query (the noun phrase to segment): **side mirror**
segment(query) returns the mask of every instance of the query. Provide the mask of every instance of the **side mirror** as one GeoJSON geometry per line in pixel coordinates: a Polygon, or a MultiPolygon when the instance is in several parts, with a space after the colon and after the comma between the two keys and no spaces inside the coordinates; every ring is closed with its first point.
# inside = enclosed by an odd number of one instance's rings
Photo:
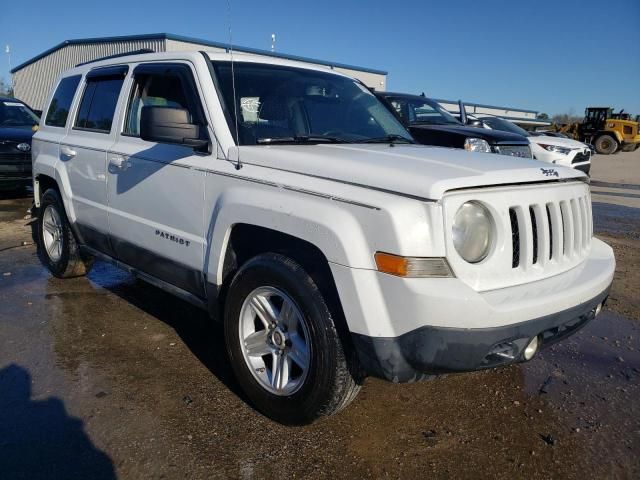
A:
{"type": "Polygon", "coordinates": [[[483,126],[483,122],[481,120],[477,119],[468,119],[466,124],[469,126],[476,127],[481,127],[483,126]]]}
{"type": "Polygon", "coordinates": [[[181,108],[157,106],[143,106],[141,111],[140,122],[140,137],[144,140],[154,142],[175,144],[198,148],[205,147],[210,141],[200,138],[200,126],[190,122],[188,110],[181,108]]]}

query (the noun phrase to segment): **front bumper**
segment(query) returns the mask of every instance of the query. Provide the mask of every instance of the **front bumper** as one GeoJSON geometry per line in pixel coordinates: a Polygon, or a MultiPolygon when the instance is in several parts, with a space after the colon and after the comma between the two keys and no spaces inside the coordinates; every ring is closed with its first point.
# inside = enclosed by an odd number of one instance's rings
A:
{"type": "Polygon", "coordinates": [[[610,287],[607,289],[592,299],[573,308],[517,324],[491,328],[467,329],[424,326],[398,337],[384,338],[353,334],[352,337],[361,362],[369,374],[395,382],[411,382],[433,374],[470,371],[495,367],[522,361],[524,349],[534,337],[538,336],[541,348],[548,346],[569,336],[584,326],[596,316],[596,309],[605,303],[610,287]]]}
{"type": "Polygon", "coordinates": [[[572,269],[541,280],[487,291],[475,291],[459,278],[422,278],[405,279],[370,270],[358,269],[332,264],[332,271],[353,341],[363,365],[372,375],[400,382],[416,380],[425,374],[482,369],[518,361],[522,350],[535,335],[543,334],[543,343],[548,344],[573,332],[589,320],[588,313],[606,298],[615,270],[615,260],[612,248],[593,237],[589,253],[583,261],[572,269]],[[514,342],[512,357],[499,361],[486,358],[493,348],[504,342],[514,342]]]}

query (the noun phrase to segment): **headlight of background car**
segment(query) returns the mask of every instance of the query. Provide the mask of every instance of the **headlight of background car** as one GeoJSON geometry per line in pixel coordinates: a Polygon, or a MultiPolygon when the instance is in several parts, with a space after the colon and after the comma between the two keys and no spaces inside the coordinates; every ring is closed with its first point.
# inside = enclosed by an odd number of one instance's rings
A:
{"type": "Polygon", "coordinates": [[[470,201],[463,204],[458,210],[454,218],[452,233],[454,246],[459,255],[465,260],[470,263],[476,263],[482,261],[489,253],[493,240],[493,231],[491,215],[487,209],[479,203],[474,201],[470,201]]]}
{"type": "Polygon", "coordinates": [[[552,152],[560,153],[561,154],[566,155],[570,153],[572,149],[570,148],[562,147],[553,145],[539,144],[539,146],[540,146],[546,150],[552,152]]]}
{"type": "Polygon", "coordinates": [[[486,141],[482,139],[476,138],[466,138],[464,145],[464,149],[468,151],[472,151],[490,153],[492,152],[490,145],[486,141]]]}

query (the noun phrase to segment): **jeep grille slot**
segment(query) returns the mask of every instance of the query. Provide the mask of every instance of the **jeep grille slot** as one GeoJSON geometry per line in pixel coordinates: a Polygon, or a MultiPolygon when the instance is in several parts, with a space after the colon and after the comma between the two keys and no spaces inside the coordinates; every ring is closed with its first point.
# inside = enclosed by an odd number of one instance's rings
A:
{"type": "Polygon", "coordinates": [[[553,225],[551,218],[550,204],[547,203],[545,207],[547,218],[548,225],[549,229],[549,250],[548,259],[551,260],[553,256],[554,250],[554,245],[553,238],[554,234],[553,225]]]}
{"type": "Polygon", "coordinates": [[[517,268],[520,263],[520,236],[518,220],[516,212],[514,208],[510,208],[509,213],[511,225],[512,241],[512,268],[517,268]]]}
{"type": "Polygon", "coordinates": [[[529,206],[529,211],[532,228],[533,251],[533,255],[532,264],[536,264],[538,260],[538,233],[536,215],[533,206],[529,206]]]}

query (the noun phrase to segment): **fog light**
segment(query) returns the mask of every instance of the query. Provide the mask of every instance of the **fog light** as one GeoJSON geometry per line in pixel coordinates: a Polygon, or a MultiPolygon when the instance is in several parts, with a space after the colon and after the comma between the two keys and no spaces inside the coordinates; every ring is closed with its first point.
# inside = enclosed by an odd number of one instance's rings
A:
{"type": "Polygon", "coordinates": [[[536,353],[538,349],[539,345],[539,340],[538,336],[535,336],[529,343],[526,347],[523,354],[525,360],[531,360],[536,353]]]}

